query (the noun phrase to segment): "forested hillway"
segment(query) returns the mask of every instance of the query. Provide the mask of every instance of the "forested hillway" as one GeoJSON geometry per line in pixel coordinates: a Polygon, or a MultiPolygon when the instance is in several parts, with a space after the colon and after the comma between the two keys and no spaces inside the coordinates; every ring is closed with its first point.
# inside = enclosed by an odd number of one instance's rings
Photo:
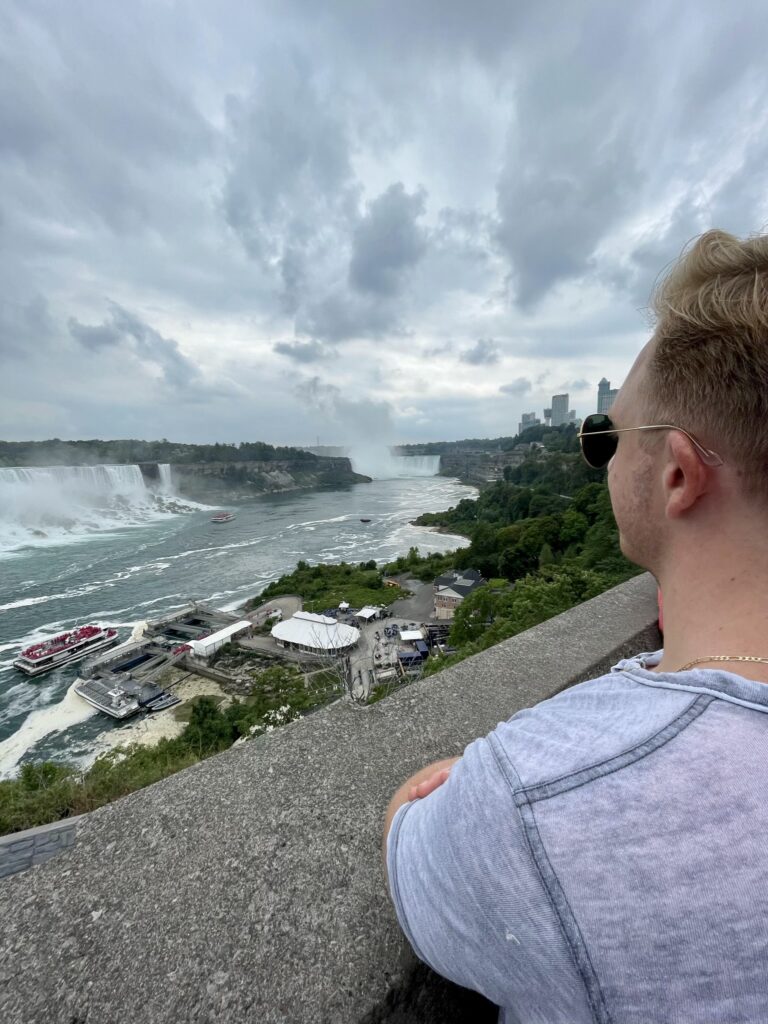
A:
{"type": "MultiPolygon", "coordinates": [[[[492,645],[627,580],[641,571],[623,556],[603,470],[591,470],[577,453],[561,449],[558,437],[555,448],[532,449],[521,465],[505,469],[505,479],[489,485],[475,500],[465,499],[444,512],[423,514],[414,522],[469,537],[471,545],[448,555],[420,557],[416,550],[386,568],[390,571],[407,571],[425,581],[450,568],[476,568],[490,582],[467,597],[456,611],[450,639],[459,652],[450,659],[430,660],[425,669],[428,674],[492,645]]],[[[548,428],[534,428],[546,446],[548,428]]]]}
{"type": "Polygon", "coordinates": [[[166,440],[150,441],[132,439],[120,440],[80,440],[68,441],[53,439],[42,441],[0,442],[0,466],[68,466],[105,464],[131,464],[154,463],[189,464],[197,463],[297,461],[316,464],[321,462],[320,457],[300,448],[281,446],[276,447],[263,442],[219,443],[201,445],[181,443],[166,440]]]}

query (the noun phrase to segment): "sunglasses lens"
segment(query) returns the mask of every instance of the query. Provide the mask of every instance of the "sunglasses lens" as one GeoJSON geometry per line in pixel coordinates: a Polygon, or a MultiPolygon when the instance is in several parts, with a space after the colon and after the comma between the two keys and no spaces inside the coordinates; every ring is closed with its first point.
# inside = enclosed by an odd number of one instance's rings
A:
{"type": "Polygon", "coordinates": [[[581,438],[582,452],[586,462],[592,467],[597,469],[605,467],[616,452],[618,443],[617,435],[604,432],[611,430],[613,425],[607,416],[600,414],[595,414],[587,417],[582,425],[582,434],[581,438]]]}

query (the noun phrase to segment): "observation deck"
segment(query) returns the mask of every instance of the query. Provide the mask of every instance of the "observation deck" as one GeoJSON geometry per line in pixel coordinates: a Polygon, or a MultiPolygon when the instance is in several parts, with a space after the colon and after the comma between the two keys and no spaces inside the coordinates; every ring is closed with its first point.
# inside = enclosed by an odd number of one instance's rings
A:
{"type": "Polygon", "coordinates": [[[65,849],[44,863],[0,881],[0,1019],[8,1024],[118,1024],[198,1024],[209,1023],[376,1024],[380,1022],[452,1024],[495,1022],[498,1011],[479,997],[443,981],[417,961],[397,926],[384,881],[381,857],[382,818],[392,793],[406,777],[432,760],[461,753],[468,743],[503,720],[577,682],[602,674],[621,657],[658,647],[655,581],[645,574],[432,677],[410,685],[372,706],[360,708],[341,701],[300,721],[225,752],[81,818],[39,831],[44,837],[60,828],[65,849]]]}

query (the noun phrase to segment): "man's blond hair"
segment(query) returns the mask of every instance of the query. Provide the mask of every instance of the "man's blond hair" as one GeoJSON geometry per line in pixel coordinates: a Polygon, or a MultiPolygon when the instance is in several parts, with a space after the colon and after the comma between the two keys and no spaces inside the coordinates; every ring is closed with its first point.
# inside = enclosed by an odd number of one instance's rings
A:
{"type": "Polygon", "coordinates": [[[653,352],[646,380],[646,402],[654,422],[671,422],[686,429],[740,470],[745,494],[768,499],[768,234],[741,240],[721,230],[711,230],[700,236],[680,258],[657,288],[652,302],[657,319],[653,352]]]}

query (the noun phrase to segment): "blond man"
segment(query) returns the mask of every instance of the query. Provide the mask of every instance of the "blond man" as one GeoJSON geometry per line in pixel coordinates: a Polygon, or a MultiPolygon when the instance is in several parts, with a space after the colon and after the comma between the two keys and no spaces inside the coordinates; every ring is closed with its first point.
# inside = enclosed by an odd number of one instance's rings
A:
{"type": "Polygon", "coordinates": [[[624,554],[656,577],[664,596],[665,648],[618,662],[610,674],[578,685],[514,717],[466,748],[463,757],[430,766],[402,786],[389,805],[385,837],[389,884],[398,918],[417,955],[445,977],[482,993],[501,1007],[501,1020],[518,1024],[678,1024],[768,1021],[768,869],[764,866],[768,834],[768,635],[768,235],[743,240],[712,230],[698,239],[664,279],[655,296],[656,326],[607,416],[588,416],[580,432],[584,457],[594,466],[607,465],[609,489],[624,554]]]}

